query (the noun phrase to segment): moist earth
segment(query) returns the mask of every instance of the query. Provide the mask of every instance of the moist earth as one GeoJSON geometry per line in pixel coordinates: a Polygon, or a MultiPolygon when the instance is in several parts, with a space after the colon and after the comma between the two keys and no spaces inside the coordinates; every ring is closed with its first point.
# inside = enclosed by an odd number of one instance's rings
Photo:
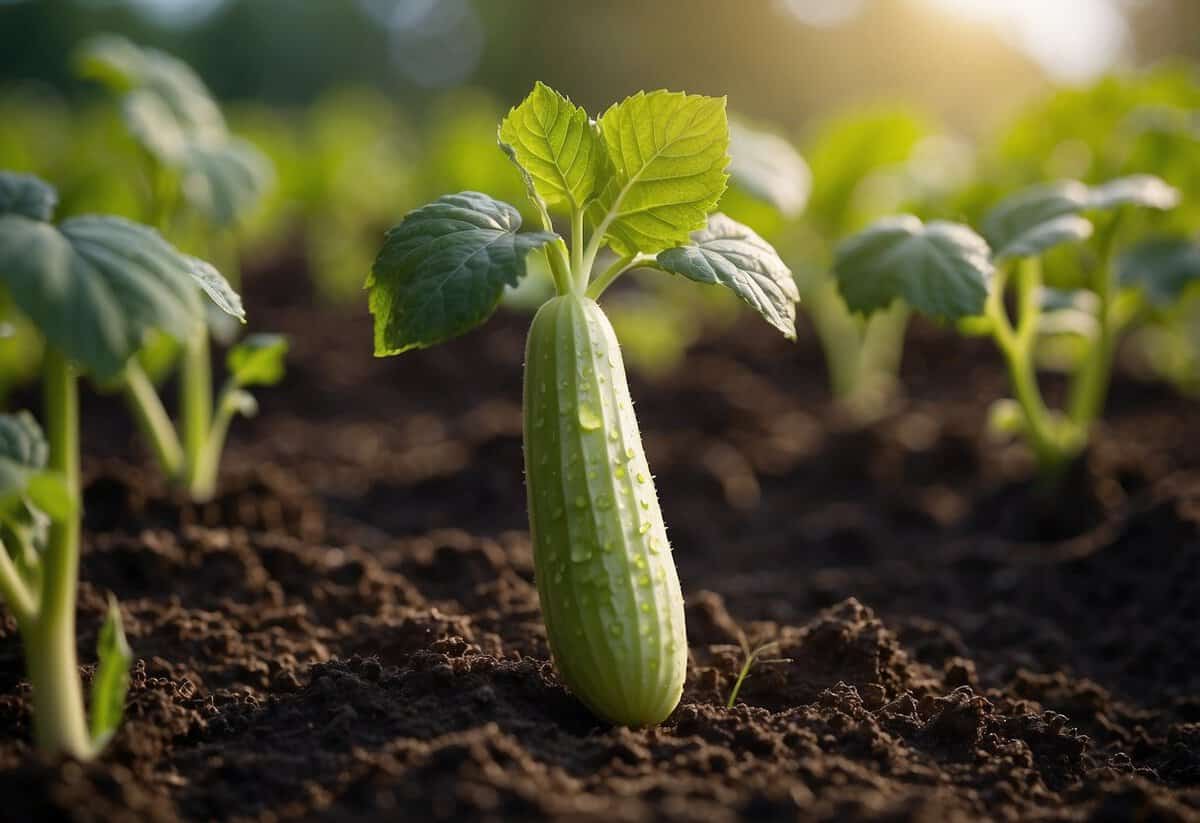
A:
{"type": "Polygon", "coordinates": [[[657,729],[618,729],[594,719],[556,680],[540,619],[525,517],[519,410],[525,316],[503,313],[484,329],[440,348],[381,361],[370,357],[370,319],[361,310],[320,308],[267,271],[250,288],[254,329],[289,333],[293,346],[286,383],[261,393],[261,417],[236,424],[216,501],[193,506],[161,483],[113,397],[85,396],[85,540],[79,608],[80,660],[91,662],[108,593],[117,595],[135,658],[125,724],[104,756],[92,764],[49,762],[30,749],[30,699],[12,618],[0,622],[0,819],[26,821],[324,820],[563,820],[1180,821],[1200,819],[1200,416],[1196,402],[1122,371],[1093,447],[1054,492],[1029,484],[1030,466],[1021,448],[991,441],[984,430],[988,403],[1006,390],[993,352],[927,326],[916,326],[905,354],[904,396],[868,425],[828,402],[818,346],[805,326],[794,345],[750,321],[711,331],[675,372],[653,380],[631,375],[650,465],[654,468],[686,598],[691,657],[684,700],[657,729]],[[733,708],[725,707],[746,652],[765,645],[733,708]]]}

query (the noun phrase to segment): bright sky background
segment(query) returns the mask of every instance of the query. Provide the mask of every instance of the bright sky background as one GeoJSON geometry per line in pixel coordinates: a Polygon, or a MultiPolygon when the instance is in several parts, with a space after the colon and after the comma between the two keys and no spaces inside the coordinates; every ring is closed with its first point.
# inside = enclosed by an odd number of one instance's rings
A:
{"type": "MultiPolygon", "coordinates": [[[[1130,34],[1121,7],[1133,0],[909,0],[931,6],[953,18],[993,26],[1022,51],[1043,67],[1054,79],[1068,82],[1088,80],[1111,68],[1124,54],[1130,34]]],[[[831,27],[847,22],[864,9],[869,2],[896,2],[900,0],[776,0],[802,23],[820,27],[831,27]]]]}
{"type": "Polygon", "coordinates": [[[1127,24],[1119,6],[1121,0],[922,0],[953,15],[995,26],[1018,47],[1039,63],[1056,79],[1071,81],[1087,80],[1112,67],[1124,53],[1129,37],[1127,24]]]}

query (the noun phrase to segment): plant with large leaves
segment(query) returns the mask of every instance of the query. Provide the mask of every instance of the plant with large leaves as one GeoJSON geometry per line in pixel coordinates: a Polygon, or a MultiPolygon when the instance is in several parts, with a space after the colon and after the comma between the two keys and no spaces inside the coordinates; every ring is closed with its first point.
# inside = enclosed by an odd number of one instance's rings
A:
{"type": "Polygon", "coordinates": [[[998,401],[991,412],[994,427],[1023,436],[1032,448],[1044,477],[1052,481],[1086,445],[1090,428],[1103,411],[1117,340],[1143,305],[1174,298],[1200,275],[1190,244],[1178,239],[1144,241],[1119,258],[1115,253],[1126,212],[1137,207],[1163,211],[1174,207],[1178,192],[1155,176],[1137,175],[1094,186],[1072,181],[1035,186],[1001,201],[984,217],[982,237],[966,225],[940,222],[925,224],[911,216],[882,219],[840,245],[834,270],[841,293],[851,309],[868,315],[899,302],[937,320],[957,322],[962,333],[993,337],[1006,362],[1015,398],[998,401]],[[1035,353],[1041,334],[1069,332],[1081,339],[1065,410],[1049,409],[1038,386],[1035,353]],[[1090,256],[1076,255],[1081,270],[1072,279],[1082,287],[1071,293],[1045,287],[1042,260],[1051,251],[1084,243],[1097,234],[1090,256]],[[1005,300],[1012,285],[1016,317],[1011,317],[1005,300]]]}
{"type": "Polygon", "coordinates": [[[148,227],[116,217],[86,216],[51,224],[56,197],[53,188],[31,176],[0,172],[0,282],[17,308],[37,326],[46,348],[43,370],[45,438],[30,416],[23,415],[0,417],[0,523],[5,545],[0,550],[0,589],[24,637],[27,670],[34,689],[36,742],[44,751],[86,758],[98,753],[114,730],[121,713],[129,655],[115,605],[101,634],[99,666],[93,688],[90,728],[85,715],[75,653],[75,603],[79,557],[80,521],[78,374],[86,374],[101,382],[118,380],[153,330],[183,339],[194,332],[203,315],[201,288],[228,309],[236,305],[236,296],[212,266],[180,253],[148,227]]]}
{"type": "MultiPolygon", "coordinates": [[[[138,46],[116,35],[99,35],[84,43],[77,60],[81,73],[100,82],[117,95],[126,127],[143,151],[150,170],[149,221],[176,242],[198,242],[221,258],[223,271],[237,272],[236,243],[222,243],[259,203],[273,174],[268,160],[249,143],[230,134],[219,107],[202,82],[187,64],[163,52],[138,46]],[[203,225],[198,241],[187,233],[186,217],[198,217],[203,225]]],[[[241,318],[241,303],[232,292],[226,297],[208,288],[201,268],[196,269],[199,287],[208,291],[219,310],[206,312],[205,321],[177,347],[168,336],[157,336],[139,361],[126,369],[123,378],[124,391],[167,476],[181,483],[196,500],[205,500],[214,493],[221,446],[230,420],[236,412],[252,413],[255,407],[242,390],[246,384],[232,373],[214,407],[209,333],[225,344],[235,340],[237,327],[229,318],[241,318]],[[164,425],[165,417],[154,391],[154,382],[180,358],[180,437],[164,425]]],[[[280,363],[287,343],[277,336],[269,350],[280,363]]],[[[252,345],[264,351],[262,337],[252,345]]]]}
{"type": "Polygon", "coordinates": [[[476,327],[494,311],[505,287],[515,285],[526,273],[526,257],[536,250],[547,255],[557,294],[542,305],[533,322],[526,352],[524,421],[526,472],[537,584],[553,656],[561,678],[597,715],[628,725],[654,724],[667,716],[680,698],[687,654],[682,599],[653,482],[645,459],[615,333],[596,301],[623,273],[642,266],[729,289],[789,338],[793,338],[798,293],[790,272],[769,244],[749,228],[713,211],[726,186],[729,136],[723,99],[660,91],[637,94],[609,108],[596,123],[568,99],[541,83],[499,125],[499,144],[516,165],[541,224],[537,231],[523,232],[517,209],[477,191],[448,195],[409,213],[387,236],[368,280],[377,356],[433,346],[476,327]],[[552,214],[566,221],[569,241],[555,231],[552,214]],[[609,263],[596,266],[607,247],[609,263]]]}

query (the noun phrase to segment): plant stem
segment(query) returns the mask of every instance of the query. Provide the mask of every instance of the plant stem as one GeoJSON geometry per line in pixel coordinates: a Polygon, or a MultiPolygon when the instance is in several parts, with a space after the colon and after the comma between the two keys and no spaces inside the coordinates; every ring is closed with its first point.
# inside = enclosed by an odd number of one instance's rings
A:
{"type": "Polygon", "coordinates": [[[588,297],[597,301],[603,293],[619,276],[632,267],[639,259],[638,254],[619,258],[588,286],[586,293],[588,297]]]}
{"type": "Polygon", "coordinates": [[[182,479],[184,456],[177,432],[153,384],[135,358],[127,367],[123,387],[126,399],[135,417],[140,430],[151,446],[162,471],[174,482],[182,479]]]}
{"type": "Polygon", "coordinates": [[[590,276],[591,265],[585,267],[583,254],[584,244],[584,230],[583,223],[584,215],[582,209],[573,209],[571,224],[571,269],[575,276],[575,285],[581,291],[586,290],[590,276]]]}
{"type": "Polygon", "coordinates": [[[201,502],[209,500],[215,495],[219,471],[220,461],[231,422],[238,409],[233,397],[236,387],[226,386],[223,390],[208,434],[208,438],[193,469],[190,491],[194,500],[201,502]]]}
{"type": "MultiPolygon", "coordinates": [[[[53,521],[43,563],[42,588],[38,612],[25,638],[27,669],[33,688],[35,738],[40,749],[49,754],[67,754],[80,758],[90,757],[93,753],[86,720],[75,646],[75,610],[78,574],[80,529],[79,516],[53,521]]],[[[63,354],[50,346],[46,352],[43,368],[46,431],[50,449],[49,468],[62,473],[72,494],[79,500],[79,429],[77,376],[63,354]]]]}
{"type": "Polygon", "coordinates": [[[1041,282],[1040,262],[1036,257],[1020,261],[1017,279],[1018,307],[1018,324],[1014,331],[1003,305],[1003,295],[1008,271],[1000,268],[985,310],[995,323],[995,337],[1006,362],[1016,401],[1023,411],[1026,438],[1035,455],[1041,474],[1048,477],[1054,476],[1074,450],[1074,437],[1057,431],[1038,386],[1034,364],[1034,351],[1040,308],[1038,301],[1041,282]]]}
{"type": "Polygon", "coordinates": [[[193,335],[185,342],[181,361],[180,384],[180,412],[182,428],[182,442],[188,491],[195,497],[196,473],[210,432],[212,413],[212,380],[207,327],[201,323],[193,335]]]}
{"type": "Polygon", "coordinates": [[[568,294],[572,291],[573,284],[568,257],[564,242],[559,237],[546,252],[557,294],[561,296],[568,294]]]}
{"type": "Polygon", "coordinates": [[[1116,346],[1116,323],[1113,310],[1113,274],[1111,264],[1114,242],[1122,213],[1118,212],[1106,229],[1101,245],[1099,261],[1092,279],[1092,288],[1099,300],[1097,337],[1090,347],[1071,385],[1067,412],[1071,420],[1085,430],[1102,414],[1110,381],[1116,346]]]}
{"type": "Polygon", "coordinates": [[[23,580],[5,545],[0,542],[0,593],[23,630],[36,615],[37,605],[35,598],[23,580]]]}

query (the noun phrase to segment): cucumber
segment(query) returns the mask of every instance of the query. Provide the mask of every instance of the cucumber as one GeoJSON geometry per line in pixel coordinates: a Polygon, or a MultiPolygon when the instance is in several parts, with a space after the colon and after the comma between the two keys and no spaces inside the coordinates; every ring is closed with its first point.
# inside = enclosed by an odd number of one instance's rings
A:
{"type": "Polygon", "coordinates": [[[611,325],[595,300],[572,292],[549,300],[535,315],[527,342],[524,394],[525,466],[536,581],[553,660],[561,679],[594,713],[615,723],[635,727],[655,724],[666,718],[680,701],[686,670],[687,648],[682,595],[653,481],[645,459],[618,343],[611,325]]]}

